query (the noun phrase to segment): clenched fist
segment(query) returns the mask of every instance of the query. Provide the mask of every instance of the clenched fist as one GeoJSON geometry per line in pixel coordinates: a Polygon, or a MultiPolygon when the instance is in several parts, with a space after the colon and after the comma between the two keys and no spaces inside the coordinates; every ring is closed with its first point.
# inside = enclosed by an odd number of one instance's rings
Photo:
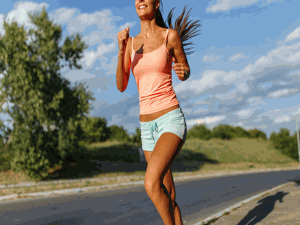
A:
{"type": "Polygon", "coordinates": [[[118,38],[119,50],[123,50],[121,51],[125,50],[128,40],[129,36],[129,25],[127,28],[119,32],[117,36],[118,38]]]}
{"type": "Polygon", "coordinates": [[[183,81],[189,78],[190,74],[191,73],[187,72],[186,68],[183,63],[178,63],[176,59],[173,56],[173,61],[174,63],[172,67],[173,69],[176,73],[178,77],[181,81],[183,81]]]}

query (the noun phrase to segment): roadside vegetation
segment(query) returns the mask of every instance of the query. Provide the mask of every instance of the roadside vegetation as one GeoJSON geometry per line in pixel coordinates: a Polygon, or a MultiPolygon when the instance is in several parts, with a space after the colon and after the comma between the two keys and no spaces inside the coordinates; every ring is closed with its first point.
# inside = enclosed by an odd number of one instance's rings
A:
{"type": "MultiPolygon", "coordinates": [[[[247,170],[255,169],[272,168],[297,167],[299,162],[285,155],[278,150],[274,148],[270,141],[261,139],[252,139],[243,137],[230,140],[215,138],[208,140],[200,140],[195,138],[191,138],[187,140],[172,167],[173,177],[184,175],[201,174],[205,174],[228,171],[247,170]]],[[[49,170],[49,176],[42,180],[51,181],[82,178],[109,178],[108,180],[104,180],[92,182],[84,181],[79,181],[75,183],[65,184],[54,184],[1,190],[0,195],[7,195],[17,193],[27,193],[52,190],[103,185],[136,181],[142,181],[147,167],[146,162],[139,162],[139,156],[138,149],[140,145],[127,142],[112,141],[108,141],[101,143],[87,144],[82,160],[70,162],[63,168],[58,166],[49,170]]],[[[38,181],[32,179],[24,173],[20,172],[17,173],[10,170],[0,172],[0,184],[12,184],[38,181]]]]}

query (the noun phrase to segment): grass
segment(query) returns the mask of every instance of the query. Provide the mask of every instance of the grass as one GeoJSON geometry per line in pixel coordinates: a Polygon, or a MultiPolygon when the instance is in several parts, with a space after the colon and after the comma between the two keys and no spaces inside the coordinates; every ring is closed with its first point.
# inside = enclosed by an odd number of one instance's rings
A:
{"type": "MultiPolygon", "coordinates": [[[[244,138],[236,138],[238,139],[227,141],[228,140],[213,139],[206,141],[195,139],[191,139],[187,140],[172,166],[173,177],[185,176],[188,174],[208,174],[222,171],[243,170],[270,168],[298,167],[298,162],[284,155],[274,148],[268,141],[244,138]]],[[[139,155],[138,150],[139,146],[127,143],[113,142],[109,142],[86,145],[86,149],[83,160],[75,162],[70,162],[65,168],[55,167],[50,169],[51,174],[43,180],[51,181],[84,178],[97,178],[110,177],[111,179],[94,182],[79,182],[68,184],[56,184],[41,186],[22,187],[18,188],[0,190],[0,195],[7,195],[17,193],[26,193],[80,187],[97,186],[106,184],[142,181],[147,167],[147,162],[139,162],[139,155]],[[124,177],[126,176],[135,176],[133,177],[124,177]]],[[[36,182],[25,175],[25,173],[16,173],[12,171],[2,171],[0,174],[0,184],[13,184],[27,182],[36,182]]]]}

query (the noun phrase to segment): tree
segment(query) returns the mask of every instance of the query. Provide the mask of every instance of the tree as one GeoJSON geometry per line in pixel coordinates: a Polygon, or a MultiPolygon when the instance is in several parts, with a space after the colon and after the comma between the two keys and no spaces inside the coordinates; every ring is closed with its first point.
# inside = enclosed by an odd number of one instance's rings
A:
{"type": "Polygon", "coordinates": [[[278,134],[277,134],[274,132],[271,133],[270,139],[272,142],[275,148],[277,149],[285,155],[292,158],[296,160],[298,160],[298,153],[297,138],[297,134],[296,130],[292,136],[290,136],[290,130],[286,128],[281,128],[278,134]]]}
{"type": "Polygon", "coordinates": [[[267,139],[267,135],[262,131],[255,128],[255,129],[250,130],[248,131],[250,139],[251,138],[263,138],[261,139],[265,140],[267,139]]]}
{"type": "Polygon", "coordinates": [[[6,128],[3,122],[0,119],[0,131],[2,131],[3,135],[0,134],[0,148],[3,147],[4,147],[4,150],[6,150],[8,145],[9,138],[10,132],[11,134],[11,129],[8,127],[6,128]]]}
{"type": "Polygon", "coordinates": [[[141,144],[142,143],[141,136],[141,130],[138,128],[136,128],[136,133],[133,135],[132,140],[133,143],[141,144]]]}
{"type": "Polygon", "coordinates": [[[219,138],[223,140],[225,139],[230,140],[236,137],[236,134],[234,132],[234,128],[231,126],[227,124],[219,124],[218,126],[214,127],[212,132],[214,137],[217,138],[219,138]]]}
{"type": "Polygon", "coordinates": [[[188,130],[187,135],[187,139],[193,138],[197,138],[203,140],[210,140],[212,136],[212,133],[210,129],[204,124],[198,124],[200,125],[195,125],[191,128],[188,130]]]}
{"type": "Polygon", "coordinates": [[[277,137],[277,133],[273,131],[274,132],[271,132],[269,140],[274,143],[276,141],[277,137]]]}
{"type": "Polygon", "coordinates": [[[84,134],[83,138],[87,143],[103,142],[110,138],[110,130],[107,126],[107,122],[106,118],[96,117],[89,117],[84,120],[83,125],[84,134]]]}
{"type": "Polygon", "coordinates": [[[28,14],[31,21],[38,29],[25,31],[24,26],[19,27],[16,21],[12,21],[9,25],[4,18],[5,35],[0,37],[0,71],[4,76],[1,80],[0,88],[1,92],[0,99],[2,103],[10,101],[14,106],[13,110],[4,110],[0,106],[0,112],[8,113],[13,120],[13,129],[11,134],[14,157],[11,163],[11,168],[16,171],[24,171],[32,178],[40,179],[48,175],[48,169],[57,164],[63,165],[68,156],[80,157],[82,149],[78,141],[83,133],[81,125],[81,120],[86,117],[91,109],[88,100],[95,100],[90,93],[86,91],[85,84],[76,84],[72,89],[69,81],[61,77],[60,69],[66,65],[60,65],[60,60],[64,59],[68,63],[69,69],[82,69],[76,62],[82,58],[83,50],[88,47],[81,39],[83,38],[78,34],[66,38],[61,48],[58,44],[61,38],[62,28],[49,19],[44,7],[41,13],[28,14]],[[50,131],[50,126],[54,125],[55,129],[50,131]],[[32,37],[32,42],[27,42],[29,37],[32,37]],[[43,126],[48,127],[46,132],[43,126]]]}
{"type": "Polygon", "coordinates": [[[123,126],[121,126],[113,125],[109,127],[110,131],[110,140],[125,141],[127,142],[131,140],[130,136],[129,135],[126,130],[125,130],[123,126]]]}
{"type": "Polygon", "coordinates": [[[234,128],[234,132],[236,135],[236,137],[249,137],[249,135],[248,131],[239,126],[235,127],[234,128]]]}

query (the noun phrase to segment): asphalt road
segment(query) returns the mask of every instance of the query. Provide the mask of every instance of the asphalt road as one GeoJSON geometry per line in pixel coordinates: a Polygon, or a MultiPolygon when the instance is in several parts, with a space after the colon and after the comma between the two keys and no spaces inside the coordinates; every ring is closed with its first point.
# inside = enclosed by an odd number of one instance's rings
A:
{"type": "MultiPolygon", "coordinates": [[[[121,225],[132,224],[145,225],[163,225],[163,222],[152,202],[149,198],[143,186],[141,187],[132,187],[121,190],[111,190],[102,192],[74,194],[74,195],[51,197],[46,197],[42,199],[25,199],[18,202],[0,203],[0,225],[7,225],[95,225],[108,224],[121,225]]],[[[184,181],[176,182],[176,200],[180,208],[183,219],[185,225],[191,225],[200,221],[224,209],[234,205],[243,200],[282,184],[295,180],[300,180],[300,170],[293,171],[269,172],[254,174],[237,175],[214,178],[209,178],[192,181],[184,181]]]]}

